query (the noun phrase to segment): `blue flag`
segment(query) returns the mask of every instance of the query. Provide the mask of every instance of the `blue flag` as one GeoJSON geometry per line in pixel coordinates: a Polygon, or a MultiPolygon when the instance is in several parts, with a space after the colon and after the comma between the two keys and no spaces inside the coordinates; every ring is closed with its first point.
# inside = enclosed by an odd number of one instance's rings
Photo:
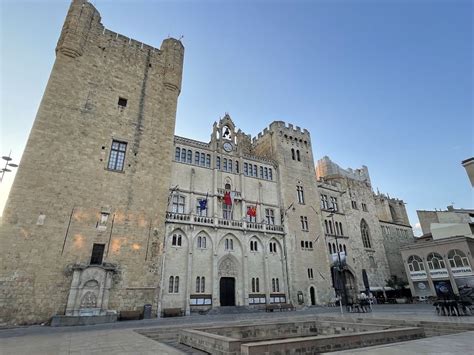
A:
{"type": "Polygon", "coordinates": [[[207,209],[207,199],[202,199],[200,200],[199,201],[199,206],[201,210],[203,210],[207,209]]]}

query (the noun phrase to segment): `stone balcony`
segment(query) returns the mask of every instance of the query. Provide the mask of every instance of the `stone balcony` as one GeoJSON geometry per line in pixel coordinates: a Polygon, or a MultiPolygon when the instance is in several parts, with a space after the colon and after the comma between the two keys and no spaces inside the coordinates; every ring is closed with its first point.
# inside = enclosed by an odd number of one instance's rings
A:
{"type": "MultiPolygon", "coordinates": [[[[233,190],[234,191],[229,191],[234,197],[234,199],[239,200],[243,199],[242,198],[241,193],[242,192],[233,190]]],[[[228,190],[221,188],[217,188],[217,194],[219,197],[223,197],[226,191],[228,191],[228,190]]]]}
{"type": "Polygon", "coordinates": [[[209,226],[247,231],[257,231],[281,234],[285,233],[283,225],[273,225],[262,223],[251,222],[240,220],[234,220],[212,217],[208,217],[188,214],[184,214],[171,212],[166,212],[166,222],[189,224],[190,225],[198,225],[209,226]]]}

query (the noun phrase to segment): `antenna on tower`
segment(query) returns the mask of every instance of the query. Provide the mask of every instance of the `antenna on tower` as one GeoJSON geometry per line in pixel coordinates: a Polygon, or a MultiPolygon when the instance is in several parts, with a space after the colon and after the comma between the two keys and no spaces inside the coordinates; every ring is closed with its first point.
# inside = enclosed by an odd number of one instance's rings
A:
{"type": "Polygon", "coordinates": [[[184,37],[184,35],[181,35],[179,39],[181,41],[184,37]]]}

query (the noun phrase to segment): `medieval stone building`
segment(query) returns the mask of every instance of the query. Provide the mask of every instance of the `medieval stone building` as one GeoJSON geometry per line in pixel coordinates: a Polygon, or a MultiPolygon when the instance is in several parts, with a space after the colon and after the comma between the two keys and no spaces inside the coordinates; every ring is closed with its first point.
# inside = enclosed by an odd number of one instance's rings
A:
{"type": "Polygon", "coordinates": [[[354,171],[341,169],[327,158],[319,161],[316,175],[310,132],[280,121],[272,123],[254,138],[238,130],[228,114],[213,125],[209,143],[174,135],[177,101],[180,92],[184,50],[180,41],[169,38],[155,48],[108,30],[101,23],[98,11],[85,0],[73,0],[57,45],[56,60],[5,209],[0,234],[0,316],[2,322],[29,323],[44,321],[56,314],[76,316],[103,315],[126,310],[138,310],[151,303],[154,314],[161,315],[165,309],[178,308],[187,314],[225,306],[259,307],[275,303],[291,303],[298,306],[325,304],[334,296],[332,265],[338,250],[347,261],[344,268],[346,287],[354,292],[364,289],[363,274],[367,274],[371,287],[382,288],[390,275],[404,273],[398,246],[413,237],[403,202],[373,192],[367,168],[354,171]]]}

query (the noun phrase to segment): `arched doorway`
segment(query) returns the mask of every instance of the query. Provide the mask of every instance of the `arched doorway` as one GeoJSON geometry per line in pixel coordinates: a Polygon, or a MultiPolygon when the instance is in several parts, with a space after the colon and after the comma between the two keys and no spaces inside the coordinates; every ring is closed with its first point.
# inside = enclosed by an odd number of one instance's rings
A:
{"type": "Polygon", "coordinates": [[[311,305],[316,305],[316,301],[315,290],[313,286],[311,286],[310,289],[310,295],[311,305]]]}
{"type": "Polygon", "coordinates": [[[235,306],[235,278],[231,277],[221,277],[220,282],[220,305],[223,306],[235,306]]]}

